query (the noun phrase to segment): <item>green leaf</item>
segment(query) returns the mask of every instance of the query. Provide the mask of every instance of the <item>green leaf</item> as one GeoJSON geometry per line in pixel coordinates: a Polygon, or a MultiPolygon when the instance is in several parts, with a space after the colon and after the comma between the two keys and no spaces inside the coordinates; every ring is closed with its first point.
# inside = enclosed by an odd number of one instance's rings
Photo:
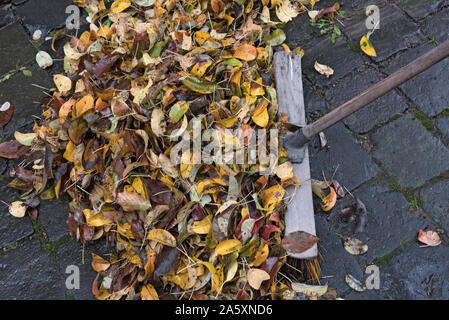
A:
{"type": "Polygon", "coordinates": [[[277,29],[270,34],[264,37],[264,42],[268,45],[272,46],[276,46],[280,45],[286,40],[286,36],[283,30],[279,29],[277,29]]]}
{"type": "Polygon", "coordinates": [[[24,75],[28,77],[32,77],[32,72],[29,70],[26,69],[22,71],[24,75]]]}

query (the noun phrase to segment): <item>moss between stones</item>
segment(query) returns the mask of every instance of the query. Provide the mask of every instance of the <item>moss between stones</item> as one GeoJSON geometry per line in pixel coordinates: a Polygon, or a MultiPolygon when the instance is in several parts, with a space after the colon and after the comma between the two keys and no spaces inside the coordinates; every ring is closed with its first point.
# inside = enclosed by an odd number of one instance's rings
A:
{"type": "Polygon", "coordinates": [[[423,125],[426,129],[430,131],[434,130],[434,126],[432,122],[430,120],[422,111],[418,111],[415,113],[415,117],[419,120],[420,120],[423,125]]]}
{"type": "Polygon", "coordinates": [[[448,106],[439,114],[438,114],[436,118],[440,119],[443,118],[449,118],[449,106],[448,106]]]}
{"type": "MultiPolygon", "coordinates": [[[[391,175],[389,175],[385,169],[382,169],[382,173],[383,175],[387,180],[392,190],[399,193],[403,194],[407,201],[409,205],[409,209],[412,210],[417,210],[422,204],[422,199],[421,199],[415,195],[412,188],[402,188],[394,179],[391,175]]],[[[380,166],[380,163],[377,164],[380,166]]]]}
{"type": "Polygon", "coordinates": [[[49,242],[48,238],[46,237],[46,233],[44,228],[39,220],[37,220],[32,222],[32,223],[34,230],[34,237],[40,242],[41,248],[47,252],[50,256],[50,257],[56,265],[57,263],[57,257],[56,259],[58,247],[62,244],[68,241],[70,237],[69,235],[66,235],[62,237],[58,240],[57,241],[49,242]]]}

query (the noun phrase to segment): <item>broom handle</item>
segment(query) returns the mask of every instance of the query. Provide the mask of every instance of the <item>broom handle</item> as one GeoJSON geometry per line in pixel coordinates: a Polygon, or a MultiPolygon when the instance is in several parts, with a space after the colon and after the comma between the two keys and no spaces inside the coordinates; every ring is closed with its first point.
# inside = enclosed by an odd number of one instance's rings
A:
{"type": "MultiPolygon", "coordinates": [[[[304,140],[301,144],[305,143],[318,133],[330,127],[336,123],[344,119],[356,111],[390,91],[415,76],[419,74],[440,61],[449,56],[449,39],[425,54],[373,86],[369,88],[364,92],[348,101],[311,124],[307,125],[302,128],[302,133],[299,139],[304,140]]],[[[301,142],[296,140],[296,143],[301,142]]]]}

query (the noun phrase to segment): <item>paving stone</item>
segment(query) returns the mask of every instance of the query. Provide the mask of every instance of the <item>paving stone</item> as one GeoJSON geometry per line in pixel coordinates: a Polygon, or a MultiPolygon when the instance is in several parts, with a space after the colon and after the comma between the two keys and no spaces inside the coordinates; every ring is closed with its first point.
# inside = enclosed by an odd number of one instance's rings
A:
{"type": "MultiPolygon", "coordinates": [[[[449,68],[449,60],[445,59],[422,73],[409,80],[400,87],[404,92],[427,116],[432,117],[438,114],[448,106],[449,100],[449,90],[447,90],[447,84],[449,81],[449,74],[447,71],[449,68]]],[[[385,72],[389,74],[393,73],[417,58],[434,48],[433,44],[426,44],[409,50],[397,57],[384,67],[385,72]]]]}
{"type": "Polygon", "coordinates": [[[437,128],[441,131],[446,138],[449,139],[449,118],[441,118],[436,120],[436,124],[437,128]]]}
{"type": "MultiPolygon", "coordinates": [[[[0,8],[0,28],[1,28],[11,23],[15,20],[12,10],[11,10],[9,5],[1,7],[0,8]]],[[[0,4],[1,6],[1,2],[0,4]]]]}
{"type": "Polygon", "coordinates": [[[406,115],[394,121],[393,121],[381,128],[372,136],[372,140],[375,144],[373,156],[381,162],[383,166],[394,179],[398,182],[401,187],[408,187],[417,188],[425,182],[430,179],[449,169],[449,152],[440,141],[429,132],[424,127],[420,122],[411,115],[406,115]]]}
{"type": "Polygon", "coordinates": [[[420,190],[419,195],[423,203],[423,208],[427,213],[431,215],[436,222],[440,225],[448,232],[449,230],[449,196],[448,198],[449,190],[449,181],[445,180],[441,180],[424,188],[420,190]]]}
{"type": "MultiPolygon", "coordinates": [[[[17,218],[10,215],[9,211],[7,206],[2,203],[0,205],[0,248],[3,248],[10,244],[12,244],[25,238],[31,235],[34,231],[32,226],[31,221],[28,217],[21,218],[17,218]]],[[[19,201],[20,193],[6,185],[12,180],[5,178],[0,182],[0,200],[1,200],[9,204],[15,201],[19,201]]]]}
{"type": "Polygon", "coordinates": [[[28,69],[32,72],[32,77],[27,77],[21,72],[17,73],[8,80],[0,84],[0,101],[8,101],[14,105],[14,111],[13,118],[3,130],[3,138],[11,139],[14,131],[18,130],[24,132],[20,127],[25,124],[33,121],[33,115],[40,116],[42,111],[39,103],[44,96],[43,89],[36,87],[31,84],[35,84],[47,88],[53,87],[52,81],[48,74],[36,65],[34,65],[28,69]]]}
{"type": "Polygon", "coordinates": [[[0,269],[0,299],[15,300],[59,300],[65,298],[64,291],[65,286],[62,278],[47,252],[41,249],[40,245],[37,240],[32,240],[15,249],[10,250],[6,252],[0,252],[0,260],[2,263],[0,269]]]}
{"type": "MultiPolygon", "coordinates": [[[[446,7],[442,10],[433,16],[429,18],[424,22],[422,27],[423,31],[426,35],[430,37],[434,37],[439,43],[443,42],[449,38],[449,30],[447,26],[449,25],[449,8],[446,7]]],[[[445,4],[449,6],[449,1],[446,1],[445,4]]]]}
{"type": "Polygon", "coordinates": [[[449,299],[449,260],[447,259],[449,248],[445,245],[441,245],[437,247],[432,247],[420,248],[417,242],[408,247],[399,255],[390,260],[387,266],[381,267],[380,271],[381,279],[381,290],[384,295],[391,299],[433,299],[431,300],[449,299]]]}
{"type": "MultiPolygon", "coordinates": [[[[386,123],[388,119],[406,110],[408,106],[405,102],[395,91],[392,91],[372,102],[344,120],[344,123],[352,130],[358,133],[366,133],[377,125],[386,123]]],[[[375,73],[372,69],[365,69],[344,80],[333,86],[326,91],[326,98],[330,104],[331,108],[335,108],[356,96],[383,79],[375,73]]]]}
{"type": "Polygon", "coordinates": [[[316,153],[317,148],[312,146],[310,151],[311,155],[311,177],[314,179],[323,180],[323,171],[327,179],[333,178],[337,180],[349,190],[353,190],[365,182],[376,176],[378,169],[376,165],[358,143],[356,138],[349,134],[343,124],[339,123],[324,132],[328,141],[328,147],[316,153]]]}
{"type": "Polygon", "coordinates": [[[331,228],[323,215],[316,215],[315,220],[317,236],[320,238],[319,243],[319,250],[323,258],[323,262],[321,265],[321,276],[324,277],[321,281],[322,285],[328,283],[329,287],[336,288],[339,296],[348,290],[349,288],[345,281],[345,275],[350,274],[359,279],[363,279],[363,272],[355,258],[346,252],[342,244],[342,240],[337,236],[331,228]]]}
{"type": "MultiPolygon", "coordinates": [[[[377,57],[370,57],[376,61],[381,61],[400,51],[408,48],[412,45],[424,41],[424,37],[419,30],[419,26],[411,21],[401,12],[389,4],[385,2],[379,3],[380,27],[373,34],[370,39],[377,53],[377,57]]],[[[359,46],[361,37],[369,31],[365,24],[367,16],[363,12],[355,15],[350,22],[346,22],[345,27],[342,27],[342,31],[352,40],[355,45],[359,46]]]]}
{"type": "MultiPolygon", "coordinates": [[[[303,71],[316,85],[321,86],[327,85],[343,77],[354,69],[363,65],[363,61],[357,52],[353,51],[342,35],[336,39],[335,45],[331,43],[330,35],[320,35],[319,27],[314,27],[310,25],[310,19],[306,14],[301,14],[285,27],[285,31],[287,38],[286,42],[291,48],[295,48],[299,46],[304,49],[305,54],[302,60],[303,71]],[[314,68],[315,61],[329,66],[334,69],[334,74],[329,78],[318,73],[314,68]]],[[[325,7],[320,4],[320,8],[325,7]]]]}
{"type": "Polygon", "coordinates": [[[331,214],[330,219],[334,230],[346,237],[354,237],[362,241],[367,244],[369,248],[368,252],[363,255],[357,256],[357,261],[363,266],[367,266],[375,261],[375,258],[379,258],[384,256],[391,252],[416,236],[418,230],[426,227],[427,223],[423,217],[416,211],[410,211],[408,203],[404,196],[400,193],[392,191],[387,181],[383,178],[379,178],[369,183],[364,185],[352,193],[364,203],[368,212],[368,220],[364,231],[358,234],[354,234],[355,223],[344,222],[339,216],[341,208],[355,204],[355,202],[352,197],[348,197],[341,201],[331,214]]]}
{"type": "Polygon", "coordinates": [[[58,240],[62,237],[69,234],[66,228],[66,222],[68,215],[68,202],[61,200],[51,199],[53,200],[42,200],[38,208],[39,212],[39,219],[47,234],[49,241],[54,241],[58,240]]]}
{"type": "Polygon", "coordinates": [[[396,4],[402,9],[409,15],[413,18],[417,20],[424,18],[430,14],[435,12],[439,10],[447,1],[443,0],[432,0],[428,1],[414,0],[395,0],[396,4]]]}
{"type": "Polygon", "coordinates": [[[48,1],[34,0],[30,0],[16,9],[16,14],[20,17],[30,33],[32,35],[37,28],[42,31],[44,35],[49,31],[53,29],[63,27],[68,16],[70,16],[65,12],[68,5],[73,5],[73,1],[69,0],[48,1]]]}
{"type": "Polygon", "coordinates": [[[378,290],[367,290],[363,292],[359,292],[352,290],[349,294],[345,295],[344,299],[347,300],[381,300],[385,299],[378,293],[378,290]]]}
{"type": "Polygon", "coordinates": [[[79,267],[80,271],[80,288],[78,289],[66,290],[66,294],[69,298],[73,298],[77,300],[91,300],[95,299],[91,291],[93,281],[97,274],[91,267],[92,257],[92,252],[106,259],[108,259],[113,250],[110,245],[108,245],[104,239],[98,241],[93,244],[84,246],[84,265],[83,262],[83,246],[78,242],[71,238],[71,239],[63,244],[58,248],[57,259],[62,273],[64,277],[69,275],[65,273],[66,268],[70,265],[75,265],[79,267]]]}
{"type": "MultiPolygon", "coordinates": [[[[10,71],[16,69],[16,65],[22,66],[28,63],[34,59],[37,52],[35,48],[29,43],[27,34],[18,21],[0,30],[0,43],[2,44],[0,47],[0,54],[2,58],[2,62],[0,65],[0,76],[5,74],[10,71]]],[[[3,90],[4,83],[0,83],[1,92],[3,90]]]]}

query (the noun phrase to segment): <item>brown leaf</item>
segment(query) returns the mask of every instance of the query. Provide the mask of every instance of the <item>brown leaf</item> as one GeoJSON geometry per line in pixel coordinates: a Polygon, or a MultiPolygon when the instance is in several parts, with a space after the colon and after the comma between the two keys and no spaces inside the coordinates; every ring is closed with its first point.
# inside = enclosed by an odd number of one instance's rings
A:
{"type": "Polygon", "coordinates": [[[318,242],[319,238],[316,236],[311,234],[304,231],[296,231],[285,236],[282,240],[282,245],[284,249],[290,253],[295,253],[293,254],[301,253],[311,248],[314,244],[318,242]]]}
{"type": "Polygon", "coordinates": [[[21,145],[18,141],[14,140],[9,141],[1,143],[0,146],[0,157],[2,157],[8,159],[15,159],[20,157],[24,155],[28,152],[29,148],[28,146],[21,145]]]}
{"type": "Polygon", "coordinates": [[[13,111],[14,109],[13,105],[9,102],[5,102],[1,105],[0,106],[0,127],[3,127],[7,125],[11,119],[13,115],[13,111]]]}

